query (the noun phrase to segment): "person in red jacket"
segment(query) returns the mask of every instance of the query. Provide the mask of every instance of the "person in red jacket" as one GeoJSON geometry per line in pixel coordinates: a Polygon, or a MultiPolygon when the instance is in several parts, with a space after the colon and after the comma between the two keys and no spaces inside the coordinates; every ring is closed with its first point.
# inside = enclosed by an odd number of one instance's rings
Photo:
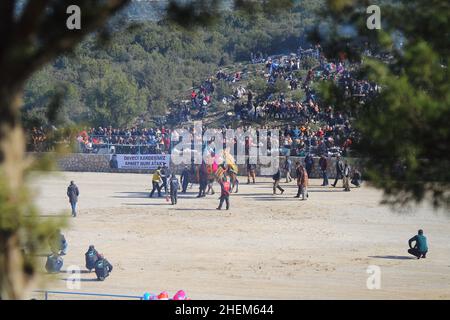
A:
{"type": "Polygon", "coordinates": [[[225,201],[226,205],[226,210],[229,210],[230,202],[229,203],[230,189],[230,183],[227,179],[225,175],[223,178],[218,181],[220,185],[221,189],[221,193],[219,206],[217,209],[217,210],[221,210],[222,206],[225,201]]]}

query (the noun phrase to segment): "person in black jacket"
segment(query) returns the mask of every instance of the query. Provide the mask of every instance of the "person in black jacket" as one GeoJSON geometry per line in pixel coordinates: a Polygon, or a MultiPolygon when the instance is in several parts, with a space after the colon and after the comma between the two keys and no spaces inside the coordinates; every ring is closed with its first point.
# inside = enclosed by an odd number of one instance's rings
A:
{"type": "Polygon", "coordinates": [[[99,259],[99,255],[97,251],[93,245],[90,245],[87,252],[85,253],[86,269],[88,269],[90,273],[92,269],[95,269],[95,265],[98,259],[99,259]]]}
{"type": "Polygon", "coordinates": [[[79,191],[78,187],[75,185],[74,181],[71,181],[70,184],[67,189],[67,195],[69,199],[70,205],[71,203],[72,212],[72,216],[75,217],[76,217],[77,213],[76,212],[76,206],[78,201],[79,191]]]}
{"type": "Polygon", "coordinates": [[[108,262],[110,261],[106,260],[102,254],[98,254],[99,259],[96,261],[95,266],[95,271],[97,278],[99,281],[103,281],[108,277],[110,272],[112,272],[113,268],[113,266],[108,262]]]}
{"type": "Polygon", "coordinates": [[[322,155],[319,160],[319,165],[322,173],[323,181],[322,186],[328,186],[329,182],[328,183],[327,169],[328,163],[326,157],[322,155]]]}
{"type": "Polygon", "coordinates": [[[184,169],[181,174],[180,179],[182,187],[182,192],[183,194],[187,192],[187,188],[190,180],[190,171],[188,167],[186,166],[185,165],[184,169]]]}
{"type": "Polygon", "coordinates": [[[336,163],[336,177],[334,183],[331,185],[335,188],[338,181],[338,180],[343,178],[344,164],[341,159],[340,156],[337,156],[336,163]]]}

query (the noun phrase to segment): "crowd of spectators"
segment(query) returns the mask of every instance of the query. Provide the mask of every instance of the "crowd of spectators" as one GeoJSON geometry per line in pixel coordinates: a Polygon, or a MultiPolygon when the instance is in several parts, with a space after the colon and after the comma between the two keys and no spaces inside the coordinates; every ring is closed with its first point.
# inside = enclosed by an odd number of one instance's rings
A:
{"type": "MultiPolygon", "coordinates": [[[[280,152],[284,155],[301,156],[306,154],[321,155],[329,155],[346,154],[354,139],[350,115],[334,111],[333,107],[323,104],[314,89],[316,82],[332,80],[341,87],[347,97],[355,97],[363,101],[374,96],[381,89],[375,83],[356,79],[352,70],[353,66],[341,61],[327,61],[322,55],[320,45],[306,49],[301,48],[294,54],[265,57],[260,53],[251,55],[251,63],[260,65],[264,72],[264,79],[269,87],[274,86],[280,81],[286,82],[286,91],[269,91],[266,96],[257,96],[247,85],[245,71],[225,71],[221,69],[213,76],[203,81],[199,87],[191,90],[190,97],[183,101],[174,101],[166,118],[171,127],[178,128],[187,124],[193,120],[201,120],[208,115],[208,110],[211,106],[217,83],[221,81],[228,82],[233,88],[232,93],[221,102],[228,104],[232,101],[234,120],[245,120],[239,129],[247,130],[243,124],[251,123],[262,128],[276,129],[280,130],[280,152]],[[314,65],[310,66],[312,58],[314,65]]],[[[105,127],[92,128],[81,132],[77,138],[81,152],[94,153],[158,154],[171,152],[170,131],[161,125],[158,129],[133,127],[128,129],[105,127]]],[[[34,128],[31,134],[34,149],[38,150],[45,138],[44,131],[34,128]]],[[[231,112],[226,112],[227,118],[231,112]]]]}
{"type": "Polygon", "coordinates": [[[129,154],[166,154],[170,152],[170,131],[164,127],[155,129],[151,128],[140,128],[136,127],[123,129],[108,127],[99,127],[81,131],[78,135],[77,140],[81,153],[106,153],[129,154]]]}

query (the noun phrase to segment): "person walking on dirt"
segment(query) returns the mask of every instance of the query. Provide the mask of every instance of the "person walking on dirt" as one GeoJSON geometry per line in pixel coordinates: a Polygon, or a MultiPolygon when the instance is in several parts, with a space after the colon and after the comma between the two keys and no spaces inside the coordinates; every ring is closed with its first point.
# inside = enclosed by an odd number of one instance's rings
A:
{"type": "Polygon", "coordinates": [[[152,186],[153,186],[152,190],[149,195],[150,198],[152,198],[155,191],[159,192],[158,193],[158,197],[162,197],[160,184],[161,180],[161,171],[160,173],[161,167],[158,167],[156,171],[154,173],[152,177],[152,186]]]}
{"type": "Polygon", "coordinates": [[[273,174],[272,178],[274,182],[273,183],[273,193],[275,196],[277,189],[281,191],[281,194],[283,194],[285,190],[279,185],[281,177],[281,172],[279,168],[278,169],[274,175],[273,174]]]}
{"type": "Polygon", "coordinates": [[[187,192],[187,188],[190,180],[190,171],[188,167],[186,166],[185,166],[182,172],[180,177],[180,181],[182,186],[182,191],[181,191],[183,194],[187,192]]]}
{"type": "Polygon", "coordinates": [[[228,181],[226,176],[224,174],[223,178],[218,180],[219,184],[221,188],[221,193],[219,205],[217,209],[217,210],[221,210],[224,202],[226,203],[226,210],[229,210],[230,204],[229,198],[230,196],[230,182],[228,181]]]}
{"type": "Polygon", "coordinates": [[[70,184],[67,189],[67,196],[68,196],[72,211],[72,217],[76,217],[77,215],[76,208],[78,200],[79,194],[80,194],[79,191],[78,187],[75,185],[74,181],[71,181],[70,184]]]}

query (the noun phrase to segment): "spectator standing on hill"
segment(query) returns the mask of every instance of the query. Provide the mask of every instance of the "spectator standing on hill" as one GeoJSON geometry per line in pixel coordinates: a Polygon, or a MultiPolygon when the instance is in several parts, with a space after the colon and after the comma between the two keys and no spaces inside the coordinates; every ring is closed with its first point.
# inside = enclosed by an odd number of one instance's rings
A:
{"type": "Polygon", "coordinates": [[[77,216],[76,208],[78,200],[79,194],[79,190],[77,186],[75,185],[74,181],[71,181],[70,184],[67,189],[67,195],[69,199],[69,201],[71,205],[72,212],[72,216],[75,217],[77,216]]]}

